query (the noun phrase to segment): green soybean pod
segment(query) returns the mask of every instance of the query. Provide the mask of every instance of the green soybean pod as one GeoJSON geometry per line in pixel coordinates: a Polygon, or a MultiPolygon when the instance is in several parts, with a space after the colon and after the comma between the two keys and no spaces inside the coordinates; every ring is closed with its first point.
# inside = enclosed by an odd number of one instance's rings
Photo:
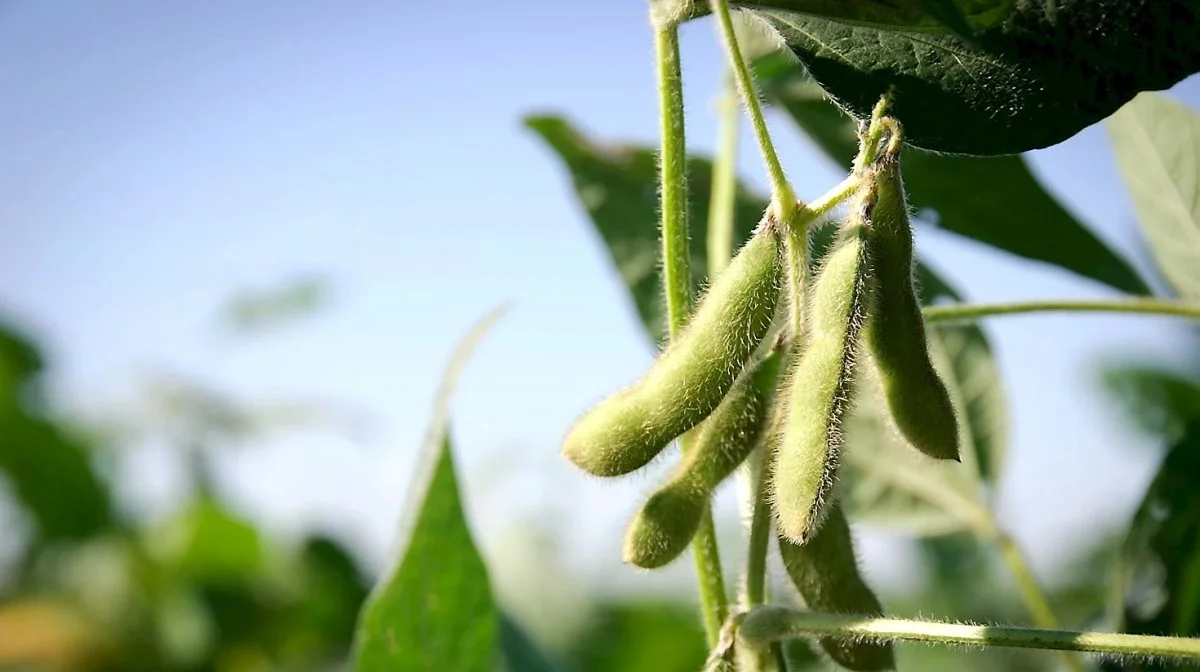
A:
{"type": "MultiPolygon", "coordinates": [[[[780,535],[778,544],[786,572],[809,608],[815,612],[872,616],[883,616],[883,611],[879,600],[860,574],[850,529],[840,505],[834,503],[830,507],[823,525],[807,544],[798,545],[780,535]]],[[[832,659],[840,665],[851,670],[870,671],[895,669],[893,646],[889,643],[869,643],[841,638],[823,637],[818,642],[832,659]]]]}
{"type": "Polygon", "coordinates": [[[925,326],[913,280],[914,252],[913,235],[900,171],[899,154],[898,149],[881,156],[874,170],[878,193],[877,202],[869,214],[868,232],[873,251],[875,306],[866,327],[867,344],[880,375],[883,391],[893,420],[903,437],[920,452],[937,459],[959,460],[959,426],[952,401],[930,358],[925,326]]]}
{"type": "Polygon", "coordinates": [[[869,250],[860,213],[874,193],[861,192],[855,214],[843,226],[838,239],[817,273],[808,305],[808,342],[789,373],[786,414],[772,452],[771,495],[778,529],[783,536],[802,545],[820,526],[828,497],[834,482],[842,438],[842,420],[851,403],[854,366],[861,327],[868,309],[869,250]]]}
{"type": "Polygon", "coordinates": [[[631,523],[625,536],[623,554],[624,561],[642,568],[651,569],[666,565],[682,553],[695,535],[712,492],[741,464],[760,441],[777,384],[782,353],[776,348],[754,367],[743,373],[713,413],[696,428],[694,441],[671,477],[650,496],[631,523]]]}
{"type": "Polygon", "coordinates": [[[561,452],[576,465],[594,476],[610,477],[631,473],[647,464],[674,439],[697,425],[717,408],[768,331],[778,302],[782,270],[780,237],[771,221],[761,224],[702,299],[686,327],[638,382],[600,402],[577,422],[564,439],[561,452]]]}

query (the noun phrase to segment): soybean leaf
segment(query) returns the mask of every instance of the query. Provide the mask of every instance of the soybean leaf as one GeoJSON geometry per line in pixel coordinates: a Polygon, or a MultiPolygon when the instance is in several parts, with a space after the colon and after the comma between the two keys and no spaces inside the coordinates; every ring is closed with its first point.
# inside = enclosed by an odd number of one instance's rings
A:
{"type": "MultiPolygon", "coordinates": [[[[910,202],[920,212],[937,214],[932,219],[939,227],[1022,257],[1054,265],[1128,293],[1147,294],[1149,288],[1129,264],[1092,233],[1043,188],[1021,156],[988,157],[952,156],[907,148],[903,160],[904,179],[910,202]]],[[[769,100],[783,109],[820,148],[840,166],[849,167],[858,145],[853,122],[828,102],[823,92],[789,59],[778,55],[760,60],[755,67],[769,100]]]]}
{"type": "Polygon", "coordinates": [[[1184,433],[1167,454],[1134,517],[1124,546],[1121,576],[1124,596],[1124,627],[1127,632],[1200,636],[1200,492],[1195,483],[1196,474],[1200,474],[1200,418],[1193,418],[1184,433]]]}
{"type": "Polygon", "coordinates": [[[862,119],[885,92],[893,89],[893,113],[905,126],[911,143],[930,150],[977,155],[1011,154],[1054,145],[1113,113],[1141,91],[1165,89],[1200,69],[1200,4],[1192,0],[1029,0],[1019,3],[999,21],[977,30],[970,42],[952,33],[858,25],[789,10],[761,8],[752,10],[775,28],[818,83],[847,111],[862,119]]]}
{"type": "Polygon", "coordinates": [[[35,343],[12,328],[0,322],[0,475],[7,479],[13,495],[32,520],[39,541],[86,538],[114,523],[109,487],[95,469],[91,447],[48,414],[48,403],[41,388],[43,359],[35,343]]]}
{"type": "Polygon", "coordinates": [[[372,590],[361,611],[354,648],[354,669],[360,672],[438,670],[469,672],[493,672],[497,663],[500,623],[490,588],[487,569],[474,544],[460,500],[448,423],[448,406],[452,390],[471,351],[504,311],[501,307],[481,319],[461,341],[444,376],[433,418],[423,449],[423,464],[419,467],[406,510],[406,539],[397,563],[372,590]]]}
{"type": "Polygon", "coordinates": [[[1200,300],[1200,114],[1165,96],[1145,92],[1120,109],[1107,122],[1119,168],[1132,197],[1141,227],[1165,277],[1182,296],[1200,300]]]}
{"type": "MultiPolygon", "coordinates": [[[[534,115],[525,118],[525,124],[536,133],[554,150],[570,172],[577,195],[606,246],[614,265],[630,291],[637,311],[652,338],[658,344],[666,335],[659,260],[658,194],[656,152],[652,149],[622,144],[600,144],[590,139],[561,117],[534,115]]],[[[688,159],[688,182],[691,272],[694,286],[698,287],[707,274],[705,246],[711,185],[712,161],[694,156],[688,159]]],[[[748,238],[766,206],[766,200],[739,185],[735,197],[735,239],[739,245],[748,238]]]]}
{"type": "MultiPolygon", "coordinates": [[[[852,0],[755,0],[751,2],[736,2],[731,4],[748,7],[787,10],[861,26],[868,26],[884,30],[901,29],[935,33],[951,32],[972,34],[977,30],[999,24],[1015,9],[1011,0],[852,0]]],[[[696,18],[710,13],[711,9],[706,2],[696,2],[687,18],[696,18]]]]}

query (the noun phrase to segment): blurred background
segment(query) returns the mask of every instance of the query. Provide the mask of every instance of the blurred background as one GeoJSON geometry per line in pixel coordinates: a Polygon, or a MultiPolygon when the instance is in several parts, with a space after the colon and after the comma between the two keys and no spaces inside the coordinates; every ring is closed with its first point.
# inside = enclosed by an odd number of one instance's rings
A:
{"type": "MultiPolygon", "coordinates": [[[[651,575],[621,565],[619,543],[625,522],[665,468],[613,484],[586,478],[558,456],[558,441],[580,411],[641,374],[655,353],[558,159],[520,121],[528,113],[560,113],[596,139],[654,145],[658,134],[650,32],[643,3],[256,2],[0,2],[0,405],[0,669],[315,670],[342,666],[359,602],[388,561],[439,377],[456,339],[478,316],[505,300],[514,307],[476,354],[456,395],[452,420],[465,504],[498,597],[516,622],[569,670],[694,670],[704,658],[688,560],[651,575]]],[[[1177,321],[1148,317],[1038,315],[986,322],[1011,405],[1009,454],[997,499],[1001,521],[1023,545],[1066,622],[1076,625],[1101,608],[1108,560],[1163,456],[1166,423],[1105,381],[1121,366],[1157,367],[1195,378],[1198,332],[1177,321]]],[[[970,539],[951,536],[917,544],[900,534],[864,527],[858,533],[865,571],[892,611],[948,618],[1027,622],[1005,571],[970,539]]],[[[1101,126],[1028,157],[1049,190],[1109,244],[1154,278],[1101,126]]],[[[974,301],[1108,296],[1103,286],[932,228],[918,231],[920,253],[974,301]]],[[[712,153],[723,64],[711,21],[701,19],[682,30],[690,150],[712,153]]],[[[788,120],[771,113],[786,168],[803,198],[819,195],[842,175],[788,120]]],[[[925,669],[1053,669],[1055,657],[920,651],[925,669]]],[[[718,496],[718,529],[733,544],[741,535],[733,487],[718,496]]],[[[746,182],[766,191],[755,146],[742,142],[738,172],[746,182]]],[[[1200,77],[1172,89],[1175,98],[1200,108],[1200,77]]]]}

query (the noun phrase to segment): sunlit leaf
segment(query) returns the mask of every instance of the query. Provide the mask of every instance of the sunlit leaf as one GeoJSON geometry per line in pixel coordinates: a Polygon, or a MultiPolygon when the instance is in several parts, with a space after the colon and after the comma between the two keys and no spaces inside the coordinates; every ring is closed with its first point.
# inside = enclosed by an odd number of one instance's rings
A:
{"type": "Polygon", "coordinates": [[[405,510],[404,540],[395,565],[373,589],[361,612],[354,649],[354,669],[363,672],[444,670],[448,672],[493,672],[499,660],[500,620],[491,592],[486,565],[478,553],[465,517],[454,465],[448,419],[450,396],[470,353],[503,312],[501,308],[484,317],[460,343],[443,378],[419,467],[405,510]]]}
{"type": "Polygon", "coordinates": [[[1121,173],[1132,197],[1139,222],[1162,272],[1171,284],[1183,297],[1200,300],[1200,114],[1163,95],[1144,93],[1123,107],[1106,122],[1121,173]]]}

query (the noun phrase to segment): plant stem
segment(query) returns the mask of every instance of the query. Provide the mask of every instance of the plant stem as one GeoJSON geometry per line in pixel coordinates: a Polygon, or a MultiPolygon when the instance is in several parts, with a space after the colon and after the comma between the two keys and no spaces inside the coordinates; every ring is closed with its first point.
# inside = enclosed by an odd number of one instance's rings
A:
{"type": "Polygon", "coordinates": [[[965,321],[983,317],[1040,312],[1112,312],[1163,315],[1200,320],[1200,304],[1157,299],[1118,299],[1114,300],[1054,300],[985,304],[966,304],[926,307],[923,311],[926,322],[942,322],[965,321]]]}
{"type": "Polygon", "coordinates": [[[739,636],[744,640],[758,645],[789,638],[816,636],[839,636],[876,641],[901,641],[985,647],[1008,647],[1101,653],[1113,655],[1200,659],[1200,638],[1189,638],[1095,632],[1086,632],[990,625],[975,625],[929,621],[815,613],[773,606],[760,608],[746,616],[739,629],[739,636]]]}
{"type": "Polygon", "coordinates": [[[786,221],[790,218],[797,205],[794,192],[786,177],[774,147],[764,118],[760,101],[748,67],[742,56],[733,27],[728,0],[712,0],[711,6],[716,19],[721,37],[726,47],[728,59],[757,139],[768,174],[771,185],[772,198],[779,220],[786,221]]]}
{"type": "Polygon", "coordinates": [[[771,534],[771,514],[767,473],[767,461],[764,448],[755,453],[752,468],[755,495],[751,520],[741,608],[746,611],[766,603],[766,566],[771,534]]]}
{"type": "Polygon", "coordinates": [[[1059,622],[1046,596],[1031,569],[1024,554],[1014,540],[1007,533],[999,532],[993,538],[1003,560],[1012,574],[1017,585],[1021,598],[1038,626],[1046,628],[1059,628],[1059,622]]]}
{"type": "MultiPolygon", "coordinates": [[[[662,220],[663,270],[663,284],[667,307],[668,331],[672,339],[676,337],[684,325],[691,309],[692,295],[688,251],[688,232],[686,186],[686,151],[682,81],[677,24],[669,23],[655,26],[656,64],[660,103],[661,147],[659,160],[662,220]]],[[[710,648],[717,645],[721,626],[727,617],[728,606],[711,508],[707,507],[692,546],[703,619],[710,648]]],[[[686,434],[680,441],[682,451],[691,447],[686,434]]]]}
{"type": "Polygon", "coordinates": [[[686,188],[686,150],[682,80],[677,25],[656,27],[655,40],[660,109],[660,130],[659,177],[661,197],[661,230],[663,265],[663,280],[668,322],[668,332],[673,338],[684,324],[690,311],[692,298],[690,272],[686,188]]]}
{"type": "Polygon", "coordinates": [[[739,120],[735,86],[730,74],[724,75],[722,91],[717,100],[718,124],[718,144],[713,164],[707,235],[707,251],[708,273],[710,281],[714,280],[726,267],[733,254],[736,186],[735,175],[739,120]]]}

